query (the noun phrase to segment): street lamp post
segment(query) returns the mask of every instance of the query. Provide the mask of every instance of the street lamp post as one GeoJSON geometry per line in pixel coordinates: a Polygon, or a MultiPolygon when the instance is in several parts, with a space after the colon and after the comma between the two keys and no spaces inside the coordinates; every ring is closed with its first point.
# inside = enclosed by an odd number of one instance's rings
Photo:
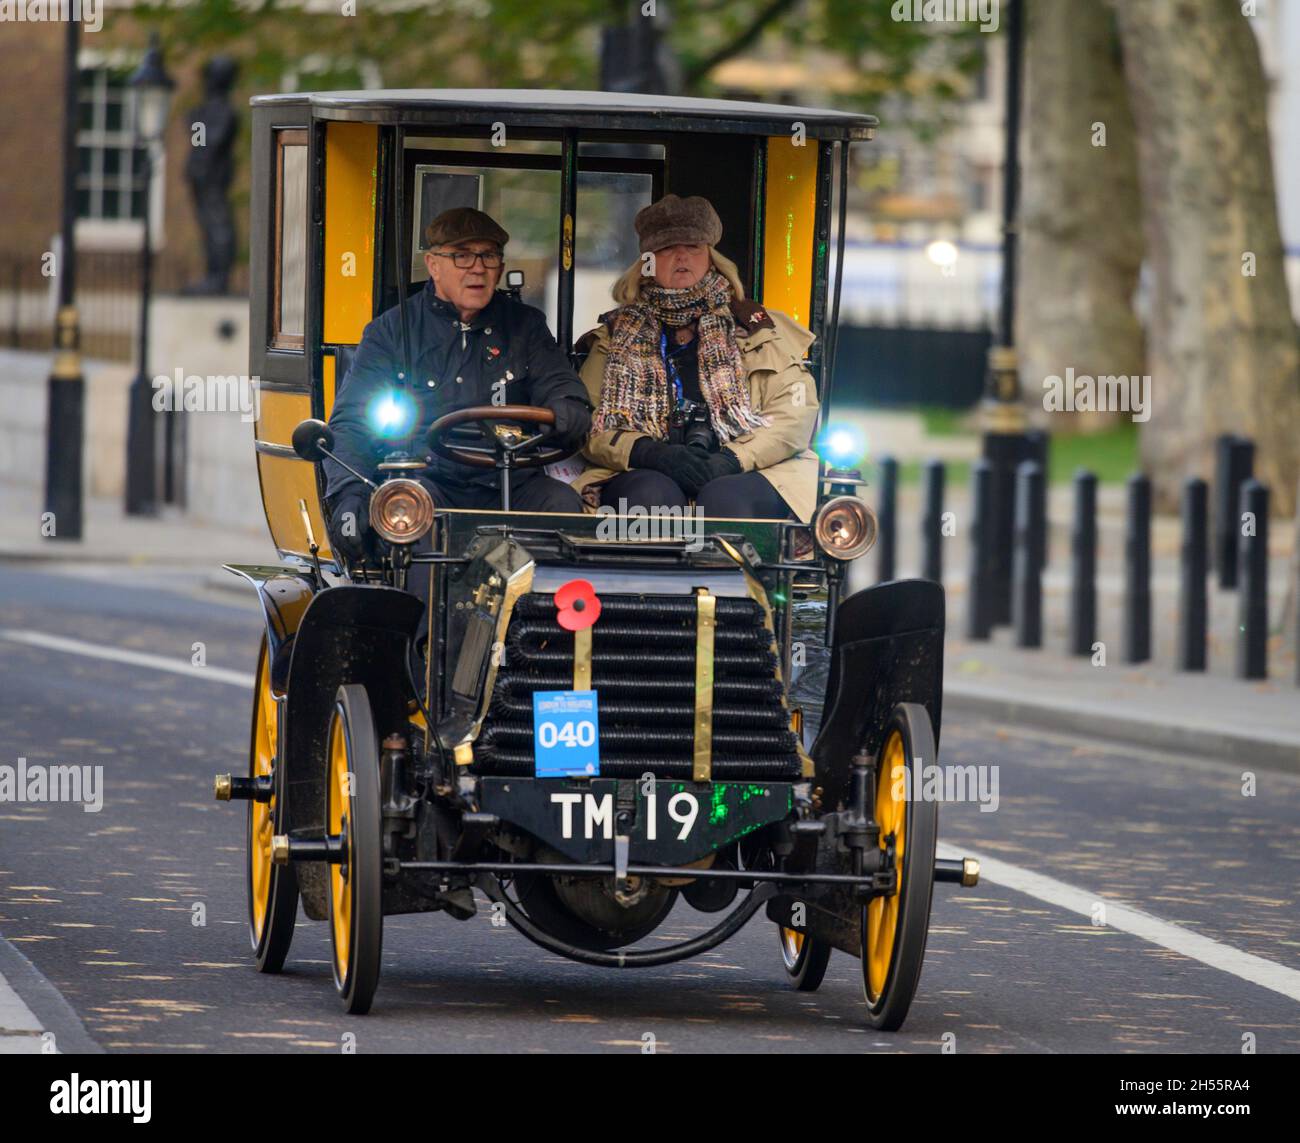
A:
{"type": "Polygon", "coordinates": [[[1028,434],[1019,378],[1014,326],[1019,182],[1019,134],[1023,61],[1023,0],[1008,0],[1004,8],[1007,30],[1005,153],[1004,157],[1002,275],[998,330],[995,344],[990,348],[981,411],[983,438],[982,456],[990,465],[989,519],[984,523],[984,572],[973,589],[983,592],[983,613],[996,625],[1011,622],[1011,555],[1012,551],[1014,483],[1017,465],[1041,446],[1028,434]]]}
{"type": "Polygon", "coordinates": [[[155,32],[140,65],[128,81],[132,99],[133,123],[136,147],[142,156],[143,216],[143,237],[141,255],[141,303],[139,323],[138,370],[130,388],[128,418],[125,511],[132,515],[155,515],[158,510],[158,426],[153,407],[153,391],[148,369],[149,318],[152,279],[151,190],[155,152],[164,135],[174,83],[164,69],[161,49],[155,32]]]}
{"type": "Polygon", "coordinates": [[[82,489],[84,421],[84,381],[80,354],[78,314],[75,305],[76,250],[75,245],[78,96],[78,52],[81,21],[68,19],[65,36],[65,80],[60,263],[57,270],[59,304],[55,332],[55,354],[48,384],[48,401],[45,500],[46,519],[42,521],[42,534],[52,539],[71,540],[81,539],[83,510],[82,489]]]}

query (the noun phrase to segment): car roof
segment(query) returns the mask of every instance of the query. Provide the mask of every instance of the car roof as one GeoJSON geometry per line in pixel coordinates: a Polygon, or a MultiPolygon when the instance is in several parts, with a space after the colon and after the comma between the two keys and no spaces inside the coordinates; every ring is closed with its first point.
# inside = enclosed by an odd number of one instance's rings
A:
{"type": "Polygon", "coordinates": [[[516,126],[577,127],[634,131],[716,131],[789,135],[795,123],[803,123],[807,134],[817,138],[869,139],[879,120],[864,113],[742,101],[634,93],[523,89],[432,89],[423,88],[285,93],[252,97],[253,106],[309,106],[318,118],[393,123],[491,123],[490,115],[509,112],[516,126]]]}

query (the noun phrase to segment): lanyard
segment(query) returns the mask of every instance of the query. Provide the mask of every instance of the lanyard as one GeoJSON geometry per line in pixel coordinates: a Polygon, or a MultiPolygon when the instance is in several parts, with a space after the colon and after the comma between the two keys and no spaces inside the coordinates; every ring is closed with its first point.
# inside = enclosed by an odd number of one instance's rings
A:
{"type": "Polygon", "coordinates": [[[663,360],[670,380],[673,385],[677,408],[681,406],[684,401],[683,387],[673,355],[669,353],[666,331],[661,329],[660,342],[661,356],[663,360]]]}

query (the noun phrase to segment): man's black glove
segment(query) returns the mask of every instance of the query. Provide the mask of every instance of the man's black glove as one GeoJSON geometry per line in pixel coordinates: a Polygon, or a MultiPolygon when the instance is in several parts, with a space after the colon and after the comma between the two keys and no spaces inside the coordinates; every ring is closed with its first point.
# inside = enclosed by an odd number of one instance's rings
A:
{"type": "Polygon", "coordinates": [[[738,474],[743,471],[743,466],[740,460],[731,452],[724,448],[708,456],[709,481],[724,476],[738,474]]]}
{"type": "Polygon", "coordinates": [[[571,397],[563,397],[552,408],[556,420],[548,435],[548,441],[558,447],[573,451],[585,444],[590,432],[592,413],[581,400],[571,397]]]}
{"type": "Polygon", "coordinates": [[[334,500],[331,513],[331,536],[340,553],[345,555],[351,563],[361,562],[367,556],[366,537],[369,527],[368,507],[369,497],[364,491],[345,491],[334,500]]]}
{"type": "Polygon", "coordinates": [[[693,496],[710,478],[709,454],[700,449],[685,445],[664,443],[645,436],[633,445],[629,458],[633,468],[647,468],[661,472],[673,479],[689,496],[693,496]]]}

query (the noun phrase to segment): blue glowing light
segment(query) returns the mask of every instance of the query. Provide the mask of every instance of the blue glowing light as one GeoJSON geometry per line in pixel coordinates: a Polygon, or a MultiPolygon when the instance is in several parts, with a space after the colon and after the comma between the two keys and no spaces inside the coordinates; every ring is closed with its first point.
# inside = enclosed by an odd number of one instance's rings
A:
{"type": "Polygon", "coordinates": [[[410,395],[400,391],[390,391],[379,395],[370,404],[367,411],[368,421],[377,434],[384,437],[396,437],[404,435],[410,431],[415,419],[415,404],[410,395]]]}
{"type": "Polygon", "coordinates": [[[821,432],[817,448],[819,453],[833,468],[846,468],[854,466],[864,458],[866,451],[866,444],[862,434],[851,425],[832,423],[821,432]]]}

